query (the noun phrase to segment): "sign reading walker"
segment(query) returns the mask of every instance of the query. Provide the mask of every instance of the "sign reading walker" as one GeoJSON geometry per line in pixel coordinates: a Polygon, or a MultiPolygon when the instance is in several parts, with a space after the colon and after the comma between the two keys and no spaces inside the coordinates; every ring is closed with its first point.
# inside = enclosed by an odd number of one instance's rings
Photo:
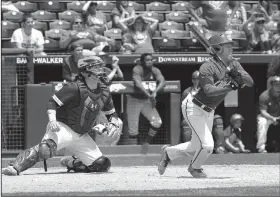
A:
{"type": "MultiPolygon", "coordinates": [[[[33,63],[36,64],[62,64],[63,62],[63,58],[61,57],[37,57],[33,58],[33,63]]],[[[27,62],[27,58],[23,58],[19,57],[16,60],[17,64],[26,64],[27,62]]]]}

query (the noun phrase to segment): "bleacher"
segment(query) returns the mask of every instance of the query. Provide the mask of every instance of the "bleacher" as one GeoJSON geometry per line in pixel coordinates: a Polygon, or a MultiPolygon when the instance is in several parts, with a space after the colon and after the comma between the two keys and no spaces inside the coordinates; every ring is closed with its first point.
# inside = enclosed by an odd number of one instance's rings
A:
{"type": "MultiPolygon", "coordinates": [[[[86,1],[53,1],[31,0],[29,1],[12,1],[14,6],[20,10],[20,12],[10,11],[3,13],[2,11],[2,48],[11,48],[10,38],[14,30],[20,27],[22,18],[24,13],[27,12],[31,13],[36,20],[35,29],[41,30],[45,39],[45,50],[47,53],[62,52],[58,47],[58,43],[61,31],[66,31],[70,29],[70,21],[74,16],[82,14],[82,8],[86,1]]],[[[186,25],[191,19],[191,16],[185,12],[187,10],[188,2],[184,1],[166,1],[162,2],[150,1],[136,1],[132,3],[137,14],[143,14],[149,17],[157,18],[159,22],[158,28],[153,38],[153,44],[156,52],[172,52],[201,51],[202,47],[189,31],[186,25]]],[[[103,1],[98,4],[98,10],[103,12],[106,16],[107,22],[111,20],[110,14],[115,5],[115,1],[103,1]]],[[[242,34],[232,37],[237,43],[234,49],[236,51],[243,51],[244,47],[247,44],[245,34],[241,33],[242,34]]],[[[122,33],[120,29],[109,29],[103,35],[116,39],[117,45],[121,45],[121,37],[122,33]]],[[[259,1],[244,1],[246,10],[250,15],[250,11],[259,1]]],[[[237,19],[232,22],[231,27],[236,30],[240,30],[241,21],[237,19]]],[[[280,5],[280,1],[273,1],[273,10],[279,10],[280,5]]]]}

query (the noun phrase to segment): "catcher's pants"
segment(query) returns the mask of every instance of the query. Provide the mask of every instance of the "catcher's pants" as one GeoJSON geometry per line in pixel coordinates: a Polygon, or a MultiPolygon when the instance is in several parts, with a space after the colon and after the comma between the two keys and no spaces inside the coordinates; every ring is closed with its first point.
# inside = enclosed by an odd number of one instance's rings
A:
{"type": "Polygon", "coordinates": [[[54,132],[47,129],[46,133],[43,139],[50,139],[54,140],[57,145],[57,150],[64,148],[71,153],[81,160],[85,165],[90,165],[97,159],[103,155],[94,141],[87,133],[82,135],[77,133],[74,131],[69,127],[63,123],[59,122],[61,128],[58,132],[54,132]]]}
{"type": "Polygon", "coordinates": [[[257,143],[256,148],[258,149],[262,148],[260,149],[265,149],[265,145],[267,140],[267,132],[269,127],[272,123],[272,121],[271,120],[267,120],[267,119],[260,115],[258,115],[257,118],[257,143]]]}
{"type": "Polygon", "coordinates": [[[139,133],[138,128],[140,113],[142,113],[146,119],[150,122],[150,125],[156,128],[160,127],[162,123],[162,121],[156,108],[153,108],[152,105],[151,101],[148,99],[141,99],[135,98],[130,95],[127,95],[127,109],[128,125],[128,129],[129,135],[134,136],[138,135],[139,133]]]}
{"type": "Polygon", "coordinates": [[[169,158],[172,160],[176,158],[185,156],[189,155],[193,157],[191,164],[194,169],[200,169],[202,165],[206,160],[213,150],[214,144],[213,138],[211,133],[212,129],[214,115],[214,111],[210,112],[207,112],[193,103],[192,101],[193,97],[190,93],[182,102],[182,111],[184,118],[188,123],[192,130],[192,136],[191,141],[183,143],[173,146],[166,148],[169,158]]]}

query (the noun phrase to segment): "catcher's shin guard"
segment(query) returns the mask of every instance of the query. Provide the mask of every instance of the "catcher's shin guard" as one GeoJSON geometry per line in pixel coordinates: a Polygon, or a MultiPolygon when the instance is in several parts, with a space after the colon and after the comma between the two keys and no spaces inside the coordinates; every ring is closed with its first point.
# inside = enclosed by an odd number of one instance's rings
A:
{"type": "Polygon", "coordinates": [[[16,158],[10,165],[11,165],[17,170],[18,176],[19,174],[19,173],[24,171],[33,166],[38,162],[53,157],[56,151],[57,146],[55,142],[52,140],[48,139],[43,141],[39,144],[31,148],[25,150],[19,154],[16,158]]]}

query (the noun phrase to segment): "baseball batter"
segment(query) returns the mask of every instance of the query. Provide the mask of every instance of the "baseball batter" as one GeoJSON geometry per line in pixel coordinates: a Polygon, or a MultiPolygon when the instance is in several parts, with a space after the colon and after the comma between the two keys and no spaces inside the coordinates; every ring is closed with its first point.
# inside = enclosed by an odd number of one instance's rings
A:
{"type": "Polygon", "coordinates": [[[105,125],[96,125],[94,128],[99,134],[111,136],[113,140],[120,135],[120,121],[116,114],[111,95],[107,86],[103,84],[104,80],[100,77],[99,69],[103,63],[102,59],[96,56],[85,58],[78,61],[78,68],[81,73],[76,81],[66,84],[50,98],[48,105],[48,115],[49,121],[46,129],[46,133],[41,142],[37,145],[21,152],[13,162],[13,163],[2,170],[3,175],[17,175],[31,167],[38,162],[45,160],[54,156],[57,150],[64,148],[78,158],[78,161],[72,161],[64,160],[64,163],[67,168],[78,172],[105,172],[109,170],[111,163],[107,157],[103,156],[98,147],[88,133],[92,129],[101,110],[103,110],[109,119],[109,124],[105,125]]]}
{"type": "Polygon", "coordinates": [[[233,42],[223,35],[214,35],[209,40],[209,42],[213,48],[217,51],[222,60],[230,67],[230,73],[219,61],[214,58],[202,64],[199,71],[200,73],[200,84],[201,88],[196,95],[193,96],[190,94],[182,101],[182,112],[184,117],[192,129],[192,138],[190,142],[183,143],[170,147],[166,145],[162,147],[162,156],[158,166],[158,170],[161,175],[164,173],[169,162],[174,159],[188,155],[192,156],[192,160],[188,170],[193,177],[198,178],[206,178],[207,176],[203,171],[201,167],[212,152],[214,145],[213,138],[211,133],[213,122],[215,108],[224,100],[228,92],[241,88],[245,85],[249,87],[253,87],[253,80],[237,61],[232,56],[232,44],[233,42]]]}
{"type": "Polygon", "coordinates": [[[165,84],[165,80],[159,69],[153,66],[153,59],[152,54],[148,53],[143,53],[140,58],[140,65],[136,65],[133,70],[132,78],[134,82],[134,87],[140,92],[132,95],[127,95],[127,108],[128,126],[129,136],[133,139],[137,139],[139,134],[138,128],[140,112],[145,116],[150,123],[150,128],[148,132],[148,136],[146,140],[142,145],[141,153],[146,154],[148,151],[148,144],[150,144],[157,133],[162,124],[162,121],[156,108],[156,97],[158,92],[164,88],[165,84]]]}

